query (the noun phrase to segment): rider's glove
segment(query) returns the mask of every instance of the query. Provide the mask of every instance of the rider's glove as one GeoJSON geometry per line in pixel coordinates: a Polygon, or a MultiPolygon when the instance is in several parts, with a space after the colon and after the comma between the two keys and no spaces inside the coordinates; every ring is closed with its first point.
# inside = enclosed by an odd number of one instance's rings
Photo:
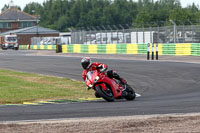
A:
{"type": "Polygon", "coordinates": [[[96,67],[98,69],[102,69],[103,67],[104,66],[100,65],[96,67]]]}
{"type": "Polygon", "coordinates": [[[106,68],[102,68],[100,71],[100,73],[104,72],[108,69],[106,68]]]}
{"type": "Polygon", "coordinates": [[[107,69],[107,67],[103,67],[105,66],[101,64],[101,65],[98,66],[97,69],[100,69],[100,73],[105,72],[107,69]]]}
{"type": "Polygon", "coordinates": [[[90,90],[92,88],[88,87],[87,86],[87,90],[90,90]]]}

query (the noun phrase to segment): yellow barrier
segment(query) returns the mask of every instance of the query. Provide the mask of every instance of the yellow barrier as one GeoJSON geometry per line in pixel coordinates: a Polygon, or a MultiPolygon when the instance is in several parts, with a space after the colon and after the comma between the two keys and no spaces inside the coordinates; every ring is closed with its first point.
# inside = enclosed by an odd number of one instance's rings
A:
{"type": "Polygon", "coordinates": [[[106,54],[116,54],[116,44],[109,44],[107,45],[106,46],[106,54]]]}

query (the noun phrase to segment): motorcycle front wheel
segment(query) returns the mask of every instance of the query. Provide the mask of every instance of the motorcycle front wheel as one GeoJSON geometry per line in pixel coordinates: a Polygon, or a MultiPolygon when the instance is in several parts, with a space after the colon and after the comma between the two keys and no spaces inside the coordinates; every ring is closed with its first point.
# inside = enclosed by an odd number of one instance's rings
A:
{"type": "Polygon", "coordinates": [[[97,93],[99,93],[97,94],[106,100],[106,101],[110,102],[114,101],[114,97],[111,89],[109,88],[107,88],[106,92],[99,84],[97,87],[96,85],[96,89],[95,87],[97,93]]]}

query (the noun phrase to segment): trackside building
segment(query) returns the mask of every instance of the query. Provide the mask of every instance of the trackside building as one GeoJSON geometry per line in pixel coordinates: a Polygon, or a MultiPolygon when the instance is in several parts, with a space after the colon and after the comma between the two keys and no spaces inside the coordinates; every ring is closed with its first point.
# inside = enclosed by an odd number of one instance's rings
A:
{"type": "Polygon", "coordinates": [[[15,30],[8,31],[0,34],[0,37],[2,37],[6,35],[7,35],[11,34],[9,33],[16,34],[18,39],[18,44],[20,45],[24,45],[31,44],[31,38],[36,37],[59,37],[59,31],[46,28],[38,26],[31,26],[33,27],[29,27],[15,30]]]}

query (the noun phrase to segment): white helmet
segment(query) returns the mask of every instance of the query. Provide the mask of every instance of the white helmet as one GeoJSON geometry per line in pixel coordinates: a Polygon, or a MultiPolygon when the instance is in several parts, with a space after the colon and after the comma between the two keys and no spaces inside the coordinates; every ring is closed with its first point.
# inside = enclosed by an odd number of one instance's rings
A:
{"type": "Polygon", "coordinates": [[[84,69],[89,69],[92,63],[91,59],[89,57],[85,57],[81,60],[81,64],[83,68],[84,69]]]}

